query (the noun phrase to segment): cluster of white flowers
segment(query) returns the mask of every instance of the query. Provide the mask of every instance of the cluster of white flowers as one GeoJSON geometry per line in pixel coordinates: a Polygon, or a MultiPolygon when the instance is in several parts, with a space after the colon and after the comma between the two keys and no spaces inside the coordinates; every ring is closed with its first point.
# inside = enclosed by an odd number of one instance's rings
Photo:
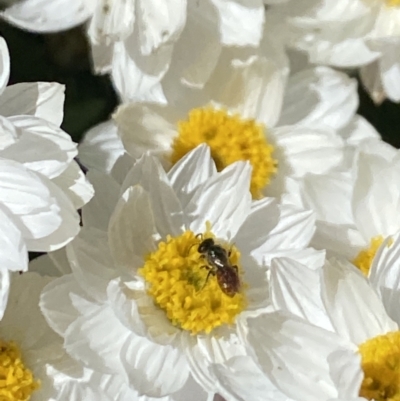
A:
{"type": "Polygon", "coordinates": [[[361,68],[361,76],[376,103],[387,97],[400,101],[400,0],[21,0],[2,11],[2,18],[25,29],[44,32],[62,31],[85,21],[95,72],[109,73],[121,101],[110,120],[90,129],[78,148],[60,127],[63,119],[64,87],[56,83],[22,83],[8,86],[10,62],[6,41],[0,39],[0,401],[21,401],[230,401],[400,401],[400,152],[382,141],[375,129],[358,113],[357,81],[336,68],[361,68]],[[28,251],[47,252],[29,263],[28,251]],[[84,175],[75,157],[86,167],[84,175]]]}

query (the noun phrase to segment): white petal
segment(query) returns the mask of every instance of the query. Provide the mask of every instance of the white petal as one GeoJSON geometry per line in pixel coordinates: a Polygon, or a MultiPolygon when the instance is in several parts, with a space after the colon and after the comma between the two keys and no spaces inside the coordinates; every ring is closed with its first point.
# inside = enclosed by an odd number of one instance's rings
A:
{"type": "Polygon", "coordinates": [[[324,266],[324,270],[322,292],[322,296],[325,306],[336,332],[344,338],[357,344],[360,344],[373,337],[392,331],[396,331],[398,327],[388,316],[385,311],[381,301],[361,272],[348,262],[336,260],[333,260],[324,266]]]}
{"type": "Polygon", "coordinates": [[[73,306],[71,299],[76,296],[85,297],[84,293],[79,286],[79,285],[71,274],[69,274],[52,281],[43,289],[40,299],[39,306],[47,322],[54,331],[61,336],[64,336],[67,329],[80,315],[79,311],[73,306]]]}
{"type": "Polygon", "coordinates": [[[156,397],[161,397],[180,390],[184,386],[189,374],[188,364],[184,355],[180,350],[169,346],[163,346],[153,343],[142,337],[132,335],[127,338],[120,352],[120,357],[131,384],[141,394],[156,397]]]}
{"type": "Polygon", "coordinates": [[[264,263],[269,263],[272,258],[276,256],[285,256],[285,252],[299,249],[301,250],[307,247],[315,231],[315,214],[311,211],[305,211],[297,208],[291,205],[282,205],[280,217],[278,224],[269,234],[268,238],[262,246],[257,251],[257,258],[261,258],[264,263]]]}
{"type": "Polygon", "coordinates": [[[107,233],[93,228],[88,228],[84,227],[79,236],[67,247],[67,254],[74,276],[83,289],[95,299],[103,302],[107,298],[106,290],[110,280],[120,273],[115,267],[108,245],[107,233]]]}
{"type": "Polygon", "coordinates": [[[189,203],[192,198],[192,193],[197,187],[205,182],[217,173],[216,167],[214,162],[210,155],[210,149],[206,144],[202,144],[181,158],[169,171],[167,175],[172,185],[172,187],[179,198],[184,209],[189,203]]]}
{"type": "Polygon", "coordinates": [[[92,312],[77,319],[70,325],[65,334],[64,346],[66,350],[72,357],[101,372],[121,375],[124,381],[127,381],[127,374],[122,364],[120,352],[125,342],[131,335],[127,329],[116,319],[113,311],[105,305],[94,308],[92,312]]]}
{"type": "Polygon", "coordinates": [[[360,76],[363,86],[365,87],[375,104],[379,105],[385,100],[386,96],[385,91],[383,87],[382,82],[380,71],[379,60],[375,60],[375,61],[364,66],[360,70],[360,76]]]}
{"type": "Polygon", "coordinates": [[[294,260],[287,258],[274,258],[271,263],[271,300],[276,310],[282,310],[287,311],[306,320],[312,324],[333,332],[333,329],[325,310],[320,293],[321,289],[320,276],[320,271],[311,269],[306,266],[301,264],[294,260]]]}
{"type": "Polygon", "coordinates": [[[171,147],[173,138],[177,135],[177,128],[176,124],[181,117],[176,110],[170,106],[161,106],[153,104],[129,103],[119,107],[113,117],[118,127],[121,138],[126,150],[134,157],[140,149],[149,150],[167,151],[171,147]]]}
{"type": "Polygon", "coordinates": [[[343,159],[343,141],[333,130],[326,128],[322,128],[299,126],[288,126],[276,128],[272,132],[275,140],[283,155],[282,161],[289,170],[289,174],[299,177],[309,172],[316,172],[323,174],[340,165],[343,159]]]}
{"type": "Polygon", "coordinates": [[[74,237],[79,229],[79,217],[72,205],[60,189],[44,177],[37,175],[14,162],[0,159],[0,201],[9,211],[13,216],[13,220],[18,226],[27,242],[28,249],[42,251],[50,250],[63,245],[74,237]]]}
{"type": "Polygon", "coordinates": [[[311,245],[318,249],[325,249],[332,252],[337,256],[345,257],[350,260],[354,259],[360,250],[368,245],[359,232],[351,226],[317,221],[316,226],[317,230],[312,240],[311,245]]]}
{"type": "Polygon", "coordinates": [[[187,5],[187,22],[183,31],[174,47],[174,55],[172,59],[170,68],[163,83],[164,88],[167,98],[172,95],[168,93],[168,82],[165,90],[165,81],[173,80],[172,90],[176,92],[176,84],[179,82],[190,87],[202,88],[209,78],[217,63],[222,48],[218,26],[218,13],[214,6],[209,2],[196,2],[189,1],[187,5]]]}
{"type": "Polygon", "coordinates": [[[237,59],[225,62],[220,62],[216,68],[214,73],[205,87],[205,89],[209,94],[210,99],[229,109],[233,113],[238,113],[244,118],[255,119],[265,124],[267,128],[274,126],[279,118],[283,97],[286,73],[274,62],[264,57],[253,56],[244,61],[237,59]]]}
{"type": "Polygon", "coordinates": [[[67,134],[55,125],[38,117],[21,116],[9,117],[9,119],[20,132],[20,138],[16,143],[1,151],[0,156],[20,162],[30,169],[39,172],[49,178],[53,178],[62,173],[77,154],[76,145],[67,134]],[[40,152],[36,151],[40,148],[40,152]]]}
{"type": "Polygon", "coordinates": [[[73,204],[75,209],[79,209],[83,206],[90,201],[94,194],[94,190],[92,186],[83,173],[78,164],[73,160],[69,165],[65,171],[51,181],[63,190],[63,192],[67,194],[73,204]]]}
{"type": "Polygon", "coordinates": [[[0,117],[0,152],[10,146],[16,143],[18,139],[19,135],[19,133],[17,129],[8,118],[1,116],[0,117]]]}
{"type": "Polygon", "coordinates": [[[339,133],[342,138],[346,140],[347,143],[354,146],[359,145],[362,141],[370,139],[379,139],[381,138],[379,134],[372,124],[371,124],[363,117],[357,114],[349,123],[349,124],[342,128],[339,133]]]}
{"type": "MultiPolygon", "coordinates": [[[[340,399],[349,400],[354,399],[359,392],[364,377],[364,373],[361,367],[361,354],[354,355],[354,351],[346,350],[340,350],[331,354],[328,358],[329,367],[331,372],[331,377],[338,390],[338,400],[340,399]]],[[[359,401],[363,400],[360,396],[359,401]]]]}
{"type": "Polygon", "coordinates": [[[108,46],[104,44],[97,45],[92,42],[91,49],[91,56],[93,63],[93,68],[95,73],[100,74],[106,74],[110,73],[112,64],[114,46],[112,44],[108,46]]]}
{"type": "Polygon", "coordinates": [[[123,40],[132,32],[135,19],[135,0],[115,0],[111,2],[107,0],[99,0],[89,26],[88,33],[90,39],[95,45],[104,44],[108,45],[114,42],[123,40]]]}
{"type": "Polygon", "coordinates": [[[382,55],[379,60],[379,68],[380,78],[382,85],[387,97],[394,102],[400,102],[400,86],[399,82],[400,74],[400,64],[397,55],[400,49],[400,45],[397,40],[393,42],[391,41],[381,41],[377,47],[382,55]]]}
{"type": "Polygon", "coordinates": [[[95,191],[95,195],[88,204],[85,205],[82,210],[82,222],[85,227],[95,227],[105,232],[108,230],[109,220],[117,204],[120,194],[120,186],[112,177],[107,174],[100,173],[95,170],[90,170],[87,175],[87,179],[91,182],[95,191]]]}
{"type": "Polygon", "coordinates": [[[141,187],[137,185],[128,189],[120,200],[111,218],[108,233],[110,248],[114,258],[120,265],[128,269],[135,269],[139,267],[143,264],[143,259],[149,252],[153,252],[156,248],[154,237],[156,233],[154,218],[150,204],[149,194],[141,187]]]}
{"type": "Polygon", "coordinates": [[[295,124],[325,126],[335,129],[339,129],[345,126],[355,114],[358,104],[357,84],[355,80],[350,78],[345,74],[326,67],[316,67],[318,68],[302,71],[292,76],[289,80],[287,89],[285,93],[283,109],[279,125],[290,125],[295,124]]]}
{"type": "Polygon", "coordinates": [[[140,50],[144,55],[148,55],[152,53],[162,45],[173,41],[177,40],[186,22],[186,0],[179,0],[162,2],[143,0],[138,0],[137,21],[140,40],[140,50]]]}
{"type": "Polygon", "coordinates": [[[337,390],[330,376],[328,361],[329,357],[334,351],[351,348],[351,344],[347,344],[334,333],[321,329],[293,316],[277,313],[260,316],[254,319],[249,319],[249,328],[247,339],[260,367],[285,394],[297,400],[326,401],[337,396],[337,390]]]}
{"type": "Polygon", "coordinates": [[[12,218],[13,217],[7,215],[0,205],[0,265],[3,272],[4,270],[3,276],[6,275],[7,270],[18,271],[26,271],[28,266],[28,256],[26,246],[21,232],[12,218]]]}
{"type": "MultiPolygon", "coordinates": [[[[208,393],[193,379],[191,375],[190,375],[184,386],[177,392],[169,396],[168,401],[186,401],[191,398],[196,393],[196,401],[218,401],[217,398],[214,398],[214,393],[208,393]]],[[[151,399],[147,401],[152,401],[151,399]]]]}
{"type": "Polygon", "coordinates": [[[59,277],[64,274],[72,273],[67,260],[64,261],[63,268],[60,268],[60,264],[53,260],[58,259],[61,254],[66,260],[65,247],[61,249],[50,253],[54,256],[50,258],[50,254],[42,255],[30,261],[29,266],[29,271],[38,273],[43,276],[55,277],[59,277]],[[69,266],[64,270],[64,265],[69,266]]]}
{"type": "Polygon", "coordinates": [[[276,226],[279,220],[280,212],[275,198],[264,198],[261,200],[252,202],[249,214],[237,233],[233,241],[240,249],[241,253],[250,254],[256,249],[263,245],[268,238],[270,233],[276,226]]]}
{"type": "Polygon", "coordinates": [[[142,156],[140,160],[136,163],[127,176],[122,186],[121,192],[130,187],[140,185],[148,194],[152,212],[154,216],[154,223],[157,231],[164,239],[168,235],[179,235],[183,229],[184,223],[184,219],[182,207],[177,196],[173,190],[166,174],[159,161],[154,157],[146,154],[142,156]]]}
{"type": "Polygon", "coordinates": [[[8,49],[6,42],[4,38],[0,38],[0,94],[2,94],[9,81],[10,69],[10,59],[8,49]]]}
{"type": "Polygon", "coordinates": [[[337,43],[333,43],[328,41],[319,41],[308,51],[309,55],[309,62],[313,64],[323,64],[330,65],[341,68],[356,68],[370,63],[376,60],[380,56],[380,52],[373,51],[367,46],[364,39],[355,37],[357,38],[348,38],[337,43]]]}
{"type": "Polygon", "coordinates": [[[398,302],[400,294],[400,242],[400,237],[398,232],[395,236],[387,238],[378,251],[375,256],[370,270],[370,274],[369,278],[372,286],[377,291],[381,298],[386,310],[390,317],[400,324],[400,312],[398,306],[398,302]]]}
{"type": "Polygon", "coordinates": [[[46,0],[26,0],[28,1],[18,2],[4,12],[2,16],[9,22],[23,29],[35,32],[56,32],[66,30],[82,23],[91,16],[96,2],[92,0],[54,0],[50,2],[46,0]]]}
{"type": "Polygon", "coordinates": [[[124,147],[117,133],[117,128],[115,124],[111,119],[109,121],[99,124],[87,131],[82,142],[79,146],[79,159],[88,169],[93,168],[103,172],[110,172],[115,162],[125,152],[124,147]]]}
{"type": "Polygon", "coordinates": [[[257,401],[288,401],[287,397],[275,387],[275,385],[262,372],[251,358],[242,356],[232,358],[225,364],[216,364],[211,366],[212,371],[216,376],[219,382],[219,386],[221,386],[227,396],[235,400],[242,401],[252,400],[257,401]]]}
{"type": "Polygon", "coordinates": [[[190,208],[190,229],[196,233],[200,233],[204,231],[206,222],[210,222],[212,227],[212,232],[218,237],[226,239],[233,239],[241,226],[244,222],[250,209],[251,201],[251,195],[249,190],[251,174],[251,168],[248,162],[238,162],[229,166],[197,188],[192,197],[192,204],[190,208]]]}
{"type": "Polygon", "coordinates": [[[8,303],[0,328],[0,335],[5,341],[13,339],[22,349],[29,350],[33,350],[43,345],[43,341],[51,343],[55,341],[59,341],[57,334],[52,332],[48,327],[38,307],[39,297],[44,286],[52,280],[50,278],[41,276],[36,273],[26,272],[22,274],[14,274],[11,278],[11,285],[8,303]]]}
{"type": "Polygon", "coordinates": [[[114,51],[111,77],[116,89],[123,101],[135,100],[162,103],[166,102],[160,83],[168,69],[172,55],[173,46],[169,44],[163,45],[151,54],[147,55],[142,55],[139,50],[140,45],[137,41],[137,35],[132,35],[124,42],[117,42],[114,46],[114,51]]]}
{"type": "Polygon", "coordinates": [[[38,117],[48,121],[58,126],[61,125],[63,118],[63,111],[65,95],[65,86],[57,83],[41,82],[34,82],[30,83],[20,83],[8,86],[4,91],[0,98],[0,111],[1,115],[8,117],[15,115],[30,115],[38,117]]]}
{"type": "Polygon", "coordinates": [[[358,172],[354,187],[354,193],[352,201],[352,208],[357,227],[368,243],[373,237],[381,235],[385,237],[396,232],[400,227],[400,215],[398,211],[400,208],[400,192],[397,188],[398,174],[398,167],[391,165],[383,159],[379,157],[371,155],[361,154],[358,161],[358,172]]]}
{"type": "Polygon", "coordinates": [[[310,209],[315,211],[318,220],[334,224],[354,224],[354,220],[351,208],[351,200],[353,188],[353,181],[349,174],[334,172],[321,175],[307,174],[302,181],[302,193],[305,205],[310,209]]]}
{"type": "MultiPolygon", "coordinates": [[[[2,319],[6,310],[10,287],[10,272],[6,269],[7,265],[2,264],[2,260],[1,259],[3,259],[0,255],[0,264],[1,263],[3,267],[0,271],[0,319],[2,319]]],[[[0,237],[1,239],[1,234],[0,237]]]]}
{"type": "Polygon", "coordinates": [[[230,0],[226,1],[220,0],[212,0],[212,2],[216,7],[219,13],[220,19],[221,40],[224,45],[231,46],[258,46],[262,36],[264,20],[264,6],[262,0],[253,0],[245,2],[230,0]],[[241,29],[237,29],[240,25],[241,29]]]}

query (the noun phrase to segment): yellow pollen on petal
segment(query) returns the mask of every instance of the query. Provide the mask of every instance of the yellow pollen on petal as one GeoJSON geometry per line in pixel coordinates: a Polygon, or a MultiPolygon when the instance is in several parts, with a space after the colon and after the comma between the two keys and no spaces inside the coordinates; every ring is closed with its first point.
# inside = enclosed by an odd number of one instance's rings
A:
{"type": "MultiPolygon", "coordinates": [[[[200,243],[207,238],[216,238],[208,229],[201,237],[189,230],[176,237],[168,236],[166,242],[160,242],[157,250],[146,256],[144,265],[138,272],[144,277],[148,285],[147,291],[157,305],[164,310],[168,318],[173,325],[189,332],[193,335],[203,332],[208,333],[218,326],[234,323],[237,315],[243,311],[247,304],[246,297],[244,293],[244,285],[242,281],[240,288],[233,296],[229,296],[221,289],[216,276],[210,275],[207,280],[210,265],[198,250],[200,243]]],[[[238,250],[234,245],[226,246],[216,241],[215,243],[221,246],[228,252],[230,265],[239,267],[237,274],[241,275],[240,254],[238,250]]]]}
{"type": "Polygon", "coordinates": [[[381,236],[372,237],[369,248],[361,250],[354,260],[352,262],[355,266],[359,268],[366,276],[368,276],[371,265],[377,251],[385,239],[381,236]]]}
{"type": "Polygon", "coordinates": [[[262,194],[262,189],[270,183],[272,177],[277,171],[277,162],[272,156],[274,148],[266,139],[264,127],[252,119],[243,119],[238,114],[230,115],[224,110],[208,107],[193,109],[189,112],[188,119],[178,122],[178,134],[173,143],[172,147],[171,162],[174,164],[190,151],[205,142],[210,148],[212,157],[219,172],[236,161],[249,161],[253,168],[250,189],[254,198],[260,198],[262,194]]]}
{"type": "Polygon", "coordinates": [[[0,340],[0,401],[27,401],[31,398],[31,394],[40,387],[40,382],[34,379],[32,372],[26,368],[22,361],[21,352],[17,345],[13,342],[7,342],[0,340]]]}
{"type": "Polygon", "coordinates": [[[400,401],[400,332],[396,331],[375,337],[365,342],[359,346],[359,351],[362,361],[362,369],[364,373],[364,377],[359,394],[369,400],[384,401],[400,401]]]}

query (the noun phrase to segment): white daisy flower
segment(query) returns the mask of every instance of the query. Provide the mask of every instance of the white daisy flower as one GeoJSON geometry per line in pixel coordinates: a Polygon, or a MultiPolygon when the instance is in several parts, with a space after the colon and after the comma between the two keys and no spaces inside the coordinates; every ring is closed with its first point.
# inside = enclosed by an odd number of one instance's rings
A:
{"type": "Polygon", "coordinates": [[[332,0],[306,0],[300,1],[293,0],[273,6],[268,10],[266,25],[273,24],[276,35],[281,37],[290,45],[307,53],[311,63],[328,65],[341,68],[362,68],[361,77],[375,102],[381,102],[386,97],[394,101],[400,101],[400,56],[398,58],[400,42],[399,36],[400,4],[399,0],[347,0],[339,2],[332,0]]]}
{"type": "Polygon", "coordinates": [[[62,340],[47,324],[41,313],[38,305],[40,293],[45,285],[53,280],[49,277],[45,277],[29,272],[21,275],[13,275],[8,305],[4,316],[0,324],[0,362],[1,368],[0,397],[5,400],[54,401],[109,401],[116,400],[120,401],[139,400],[138,394],[129,390],[118,378],[90,370],[68,356],[63,349],[62,340]]]}
{"type": "MultiPolygon", "coordinates": [[[[8,50],[4,39],[0,39],[0,122],[1,126],[0,141],[0,255],[2,290],[1,299],[6,301],[9,278],[8,271],[26,271],[28,266],[27,251],[50,251],[62,247],[79,232],[79,216],[75,209],[81,208],[93,196],[93,189],[73,159],[77,153],[76,146],[67,134],[59,128],[63,117],[64,89],[62,85],[51,83],[22,83],[6,87],[9,78],[10,64],[8,50]]],[[[4,312],[5,302],[0,307],[0,316],[4,312]]]]}
{"type": "MultiPolygon", "coordinates": [[[[271,292],[275,294],[274,306],[282,311],[248,319],[248,330],[245,336],[259,369],[274,382],[283,393],[295,400],[370,400],[383,401],[396,399],[400,392],[398,367],[400,359],[399,336],[399,321],[393,321],[388,315],[394,316],[390,310],[386,311],[382,302],[366,278],[348,262],[334,260],[326,263],[321,271],[314,271],[291,260],[286,259],[275,263],[275,277],[280,280],[271,279],[271,292]],[[281,283],[291,281],[296,291],[287,286],[282,288],[281,283]]],[[[392,304],[397,315],[398,298],[396,304],[392,304]]]]}
{"type": "Polygon", "coordinates": [[[74,274],[55,281],[44,290],[41,304],[42,310],[53,329],[63,337],[66,350],[73,357],[88,366],[119,377],[141,394],[156,397],[178,394],[188,384],[203,399],[220,390],[213,374],[208,371],[208,365],[217,362],[223,363],[231,356],[245,354],[237,332],[246,314],[256,314],[268,305],[267,267],[272,257],[279,255],[293,255],[306,263],[322,256],[306,248],[314,231],[313,214],[287,205],[278,208],[274,199],[266,198],[252,203],[249,188],[251,170],[248,163],[235,163],[218,173],[207,146],[201,145],[183,158],[166,174],[155,157],[144,155],[128,172],[124,163],[116,163],[111,176],[94,171],[88,173],[96,189],[96,196],[83,210],[83,231],[66,249],[74,274]],[[67,323],[59,313],[60,307],[67,315],[80,315],[67,323]]]}
{"type": "Polygon", "coordinates": [[[264,195],[279,196],[287,190],[286,179],[300,177],[311,171],[322,174],[341,165],[344,159],[343,140],[336,132],[352,120],[358,103],[355,81],[342,74],[324,67],[303,71],[291,78],[286,91],[287,66],[285,56],[270,43],[266,41],[262,49],[270,56],[253,55],[244,60],[232,58],[229,52],[224,53],[209,80],[202,90],[174,91],[167,105],[134,102],[121,105],[114,116],[125,149],[134,157],[146,151],[157,154],[165,167],[170,168],[189,151],[204,142],[210,146],[212,156],[219,170],[238,160],[248,160],[252,166],[251,192],[255,199],[264,195]]]}

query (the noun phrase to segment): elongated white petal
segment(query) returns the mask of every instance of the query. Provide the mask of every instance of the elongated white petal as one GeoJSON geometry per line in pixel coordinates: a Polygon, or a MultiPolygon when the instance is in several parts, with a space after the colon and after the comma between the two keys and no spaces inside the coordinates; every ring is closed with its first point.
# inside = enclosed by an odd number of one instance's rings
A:
{"type": "Polygon", "coordinates": [[[190,225],[190,229],[195,232],[204,232],[206,221],[211,223],[213,233],[218,237],[230,239],[234,237],[245,220],[251,204],[251,195],[249,189],[250,185],[251,171],[249,163],[237,162],[227,167],[220,173],[214,176],[198,187],[192,197],[192,210],[193,216],[190,225]]]}
{"type": "Polygon", "coordinates": [[[281,312],[249,319],[249,328],[247,340],[258,363],[264,373],[288,396],[298,400],[326,400],[337,397],[337,390],[329,371],[329,358],[334,352],[342,350],[352,350],[355,359],[355,346],[342,340],[335,334],[312,325],[305,321],[281,312]]]}
{"type": "Polygon", "coordinates": [[[400,216],[398,212],[400,205],[400,192],[397,188],[397,181],[398,167],[388,163],[383,159],[379,157],[371,155],[361,154],[358,161],[358,172],[354,187],[354,193],[352,201],[352,208],[357,227],[368,243],[373,237],[381,235],[385,237],[396,232],[400,226],[400,216]]]}
{"type": "Polygon", "coordinates": [[[358,106],[358,99],[356,83],[355,79],[350,79],[347,75],[325,67],[317,67],[317,68],[299,72],[290,78],[288,83],[288,87],[285,93],[283,108],[280,120],[279,125],[290,125],[294,124],[311,125],[323,125],[335,129],[339,129],[345,126],[354,115],[358,106]],[[301,98],[302,102],[297,102],[301,98]]]}
{"type": "Polygon", "coordinates": [[[2,13],[2,17],[13,24],[23,29],[35,32],[56,32],[66,30],[82,23],[91,16],[96,4],[95,0],[60,0],[54,0],[50,2],[43,0],[27,0],[22,2],[18,2],[14,5],[2,13]]]}
{"type": "Polygon", "coordinates": [[[400,258],[400,237],[398,232],[396,235],[387,238],[376,254],[370,269],[370,273],[369,277],[371,284],[380,296],[387,312],[390,317],[400,324],[400,312],[397,306],[400,293],[400,272],[399,268],[400,258]]]}
{"type": "Polygon", "coordinates": [[[385,311],[382,303],[361,272],[348,262],[336,260],[334,260],[324,266],[324,278],[322,290],[322,295],[325,306],[335,331],[344,338],[357,344],[360,344],[373,337],[392,331],[398,330],[398,326],[389,317],[385,311]]]}
{"type": "Polygon", "coordinates": [[[161,346],[151,342],[145,338],[133,335],[126,339],[121,351],[120,358],[130,381],[140,394],[156,397],[164,396],[179,390],[183,387],[189,375],[188,365],[185,357],[179,350],[169,346],[161,346]]]}
{"type": "Polygon", "coordinates": [[[144,55],[148,55],[152,53],[162,45],[173,41],[177,40],[183,28],[186,21],[186,0],[167,1],[160,3],[156,1],[141,0],[137,0],[138,5],[137,12],[137,21],[140,40],[140,50],[144,55]]]}
{"type": "Polygon", "coordinates": [[[142,265],[144,256],[156,249],[155,242],[153,238],[156,234],[155,219],[150,206],[150,201],[149,194],[140,186],[130,187],[125,193],[123,197],[119,202],[111,218],[109,228],[110,247],[114,258],[120,265],[130,269],[136,269],[142,265]]]}
{"type": "Polygon", "coordinates": [[[55,177],[52,181],[66,193],[69,198],[76,209],[82,208],[86,203],[90,201],[94,194],[94,190],[92,186],[85,176],[78,164],[74,161],[72,161],[67,168],[59,176],[55,177]]]}
{"type": "Polygon", "coordinates": [[[18,141],[0,152],[0,157],[11,159],[21,163],[30,169],[39,172],[49,178],[53,178],[62,173],[77,154],[76,145],[67,134],[54,124],[40,118],[33,116],[17,116],[8,118],[20,133],[18,141]],[[40,152],[36,151],[40,147],[40,152]]]}
{"type": "Polygon", "coordinates": [[[48,121],[58,126],[61,125],[63,118],[63,110],[65,95],[65,86],[57,83],[39,82],[34,82],[30,83],[20,83],[8,86],[1,95],[0,100],[0,111],[1,115],[9,117],[16,115],[30,115],[38,117],[48,121]]]}
{"type": "Polygon", "coordinates": [[[302,318],[317,326],[333,331],[332,325],[327,316],[320,294],[321,290],[320,273],[319,269],[314,270],[295,261],[288,258],[275,258],[271,264],[271,300],[276,310],[284,310],[302,318]]]}
{"type": "Polygon", "coordinates": [[[10,59],[8,49],[6,42],[4,38],[0,38],[0,94],[2,94],[9,80],[10,70],[10,59]]]}
{"type": "Polygon", "coordinates": [[[132,32],[135,19],[135,0],[115,0],[111,2],[107,0],[99,0],[90,23],[88,31],[90,39],[95,45],[104,44],[108,45],[114,42],[124,40],[132,32]]]}
{"type": "Polygon", "coordinates": [[[262,0],[253,0],[245,2],[230,0],[226,1],[220,0],[211,0],[218,10],[220,18],[220,27],[222,44],[230,46],[257,46],[261,39],[263,31],[264,17],[264,6],[262,0]],[[240,25],[241,29],[237,29],[240,25]]]}

